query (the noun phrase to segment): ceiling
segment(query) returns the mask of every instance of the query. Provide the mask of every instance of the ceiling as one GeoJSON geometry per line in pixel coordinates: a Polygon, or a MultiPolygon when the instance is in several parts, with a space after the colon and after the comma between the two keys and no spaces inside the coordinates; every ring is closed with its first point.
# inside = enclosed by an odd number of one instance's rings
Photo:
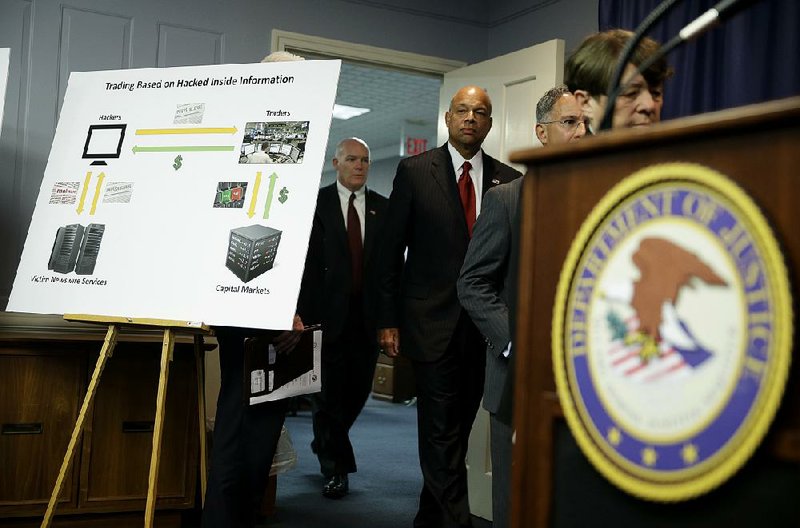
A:
{"type": "Polygon", "coordinates": [[[435,138],[438,119],[441,78],[437,77],[357,64],[343,61],[339,81],[336,103],[371,109],[368,113],[346,120],[333,119],[326,154],[326,167],[335,154],[335,148],[340,140],[354,136],[363,139],[370,147],[373,161],[398,156],[400,152],[401,137],[404,124],[411,121],[416,130],[429,130],[428,137],[435,138]]]}

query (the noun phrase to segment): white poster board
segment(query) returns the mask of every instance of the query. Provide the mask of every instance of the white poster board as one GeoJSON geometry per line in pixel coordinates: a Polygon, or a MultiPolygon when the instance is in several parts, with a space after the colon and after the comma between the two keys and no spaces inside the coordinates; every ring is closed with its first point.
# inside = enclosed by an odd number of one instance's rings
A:
{"type": "Polygon", "coordinates": [[[8,306],[9,311],[58,314],[71,313],[164,319],[254,328],[290,329],[295,310],[323,163],[341,61],[300,61],[271,63],[73,73],[70,78],[52,148],[8,306]]]}
{"type": "Polygon", "coordinates": [[[0,48],[0,134],[2,131],[2,125],[3,121],[4,107],[10,64],[10,48],[0,48]]]}

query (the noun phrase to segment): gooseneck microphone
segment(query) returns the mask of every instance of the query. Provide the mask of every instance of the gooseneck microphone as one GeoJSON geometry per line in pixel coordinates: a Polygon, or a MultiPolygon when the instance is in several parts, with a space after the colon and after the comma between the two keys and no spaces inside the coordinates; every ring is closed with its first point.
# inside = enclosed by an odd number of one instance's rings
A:
{"type": "MultiPolygon", "coordinates": [[[[697,37],[716,25],[732,16],[751,4],[760,0],[722,0],[713,7],[682,28],[677,35],[660,47],[659,51],[640,64],[632,78],[642,73],[680,44],[697,37]]],[[[608,98],[600,129],[605,130],[611,127],[612,118],[616,99],[628,86],[629,82],[619,86],[621,74],[630,59],[631,51],[627,56],[621,55],[616,68],[620,73],[616,79],[612,79],[612,83],[608,91],[608,98]]],[[[631,50],[637,45],[643,36],[637,31],[628,44],[634,43],[631,50]]],[[[655,12],[670,0],[665,0],[651,15],[655,12]]],[[[672,5],[671,3],[665,10],[659,13],[659,17],[672,5]]],[[[644,26],[644,21],[640,26],[644,26]]]]}

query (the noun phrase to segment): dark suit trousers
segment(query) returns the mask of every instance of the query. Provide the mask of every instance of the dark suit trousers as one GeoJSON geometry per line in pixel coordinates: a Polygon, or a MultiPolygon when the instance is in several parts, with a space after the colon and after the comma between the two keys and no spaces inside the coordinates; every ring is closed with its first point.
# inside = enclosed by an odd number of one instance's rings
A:
{"type": "Polygon", "coordinates": [[[424,483],[420,498],[419,510],[414,521],[415,528],[471,527],[465,460],[470,432],[482,397],[485,365],[485,342],[467,314],[462,310],[456,329],[446,352],[442,357],[432,362],[412,361],[417,391],[418,430],[419,454],[424,483]]]}
{"type": "Polygon", "coordinates": [[[491,455],[492,467],[492,511],[493,517],[492,528],[508,528],[510,511],[510,493],[512,462],[512,440],[513,428],[510,421],[501,419],[496,414],[490,413],[490,422],[491,455]]]}
{"type": "Polygon", "coordinates": [[[255,513],[263,497],[267,484],[268,476],[286,414],[286,400],[267,402],[250,406],[243,400],[244,366],[244,338],[239,335],[233,336],[218,332],[220,347],[221,388],[218,400],[211,454],[211,464],[202,521],[203,528],[249,528],[255,526],[255,513]]]}
{"type": "Polygon", "coordinates": [[[328,478],[336,474],[352,473],[357,471],[354,452],[349,437],[349,431],[363,408],[371,391],[377,356],[374,332],[367,332],[364,326],[361,298],[353,298],[350,303],[347,320],[342,333],[334,341],[322,343],[322,391],[312,396],[314,440],[311,447],[319,460],[321,473],[328,478]]]}

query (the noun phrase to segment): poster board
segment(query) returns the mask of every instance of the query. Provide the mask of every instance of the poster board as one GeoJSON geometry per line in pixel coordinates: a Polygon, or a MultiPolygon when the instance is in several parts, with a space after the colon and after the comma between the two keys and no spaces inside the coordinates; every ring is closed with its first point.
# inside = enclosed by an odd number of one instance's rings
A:
{"type": "Polygon", "coordinates": [[[73,313],[164,319],[253,328],[290,329],[297,301],[328,136],[341,61],[300,61],[290,62],[73,73],[70,78],[51,151],[7,309],[11,311],[54,314],[73,313]],[[269,154],[270,144],[278,140],[297,155],[269,154]]]}

